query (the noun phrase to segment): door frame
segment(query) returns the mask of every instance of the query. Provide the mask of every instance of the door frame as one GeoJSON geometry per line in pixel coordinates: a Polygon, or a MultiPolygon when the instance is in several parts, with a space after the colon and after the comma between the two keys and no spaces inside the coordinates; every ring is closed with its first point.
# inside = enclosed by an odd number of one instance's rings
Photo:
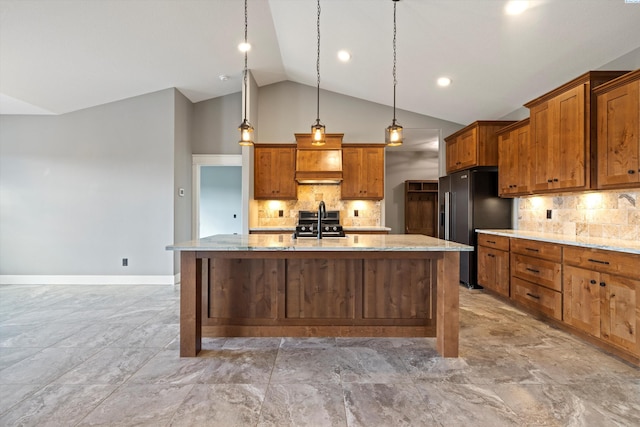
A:
{"type": "MultiPolygon", "coordinates": [[[[193,241],[199,239],[199,223],[200,217],[199,213],[200,203],[200,192],[201,168],[204,166],[236,166],[241,167],[244,171],[243,164],[243,155],[201,155],[193,154],[192,159],[192,222],[191,233],[193,241]]],[[[243,208],[245,204],[244,201],[248,199],[245,189],[245,175],[243,172],[242,177],[243,182],[242,189],[242,204],[240,212],[242,228],[243,230],[248,227],[244,225],[248,220],[247,215],[247,211],[243,208]]]]}

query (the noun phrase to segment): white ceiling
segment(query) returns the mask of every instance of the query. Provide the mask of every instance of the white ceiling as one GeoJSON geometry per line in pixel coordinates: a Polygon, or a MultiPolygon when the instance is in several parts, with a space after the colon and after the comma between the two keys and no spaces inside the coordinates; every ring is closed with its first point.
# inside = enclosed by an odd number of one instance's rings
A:
{"type": "MultiPolygon", "coordinates": [[[[176,86],[193,103],[240,91],[243,59],[236,45],[244,38],[243,0],[0,0],[0,114],[59,114],[176,86]],[[223,82],[217,77],[223,73],[231,78],[223,82]]],[[[503,14],[504,0],[402,0],[398,3],[397,108],[465,124],[480,119],[497,119],[519,108],[522,104],[591,69],[596,69],[634,50],[640,58],[640,4],[628,4],[623,0],[530,0],[531,8],[519,17],[503,14]],[[447,90],[436,86],[435,79],[447,74],[454,82],[447,90]]],[[[392,0],[321,0],[321,88],[386,105],[392,105],[392,0]],[[335,55],[339,49],[349,49],[354,57],[348,64],[340,63],[335,55]]],[[[249,66],[259,86],[287,80],[316,86],[316,2],[312,0],[249,0],[249,66]]]]}

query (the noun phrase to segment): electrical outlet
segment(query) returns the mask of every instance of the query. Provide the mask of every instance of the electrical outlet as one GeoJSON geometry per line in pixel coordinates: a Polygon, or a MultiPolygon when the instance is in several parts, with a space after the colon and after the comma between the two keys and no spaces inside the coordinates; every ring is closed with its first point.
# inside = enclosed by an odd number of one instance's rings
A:
{"type": "Polygon", "coordinates": [[[548,219],[552,219],[552,210],[546,210],[546,218],[548,219]]]}
{"type": "Polygon", "coordinates": [[[128,266],[128,258],[123,258],[122,261],[122,266],[124,267],[128,266]]]}
{"type": "Polygon", "coordinates": [[[354,210],[354,217],[358,217],[359,216],[359,212],[358,210],[354,210]]]}
{"type": "Polygon", "coordinates": [[[278,216],[281,217],[283,217],[284,213],[283,210],[279,210],[278,212],[278,216]]]}

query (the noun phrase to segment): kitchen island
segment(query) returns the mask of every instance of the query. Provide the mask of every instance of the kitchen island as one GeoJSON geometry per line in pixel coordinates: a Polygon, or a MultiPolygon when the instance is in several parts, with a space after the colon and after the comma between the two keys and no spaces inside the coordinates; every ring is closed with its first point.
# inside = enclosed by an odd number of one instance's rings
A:
{"type": "Polygon", "coordinates": [[[459,251],[473,251],[472,247],[421,235],[349,235],[343,238],[307,239],[294,239],[289,235],[218,235],[170,246],[166,249],[181,252],[180,351],[181,357],[195,357],[200,350],[202,336],[415,336],[436,337],[438,351],[445,357],[458,357],[459,303],[459,251]]]}

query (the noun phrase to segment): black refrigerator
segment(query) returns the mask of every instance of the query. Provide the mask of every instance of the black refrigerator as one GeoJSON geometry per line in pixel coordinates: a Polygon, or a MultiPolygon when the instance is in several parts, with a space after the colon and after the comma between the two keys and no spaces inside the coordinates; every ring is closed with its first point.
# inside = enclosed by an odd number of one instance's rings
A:
{"type": "Polygon", "coordinates": [[[460,283],[470,288],[481,288],[477,283],[477,252],[476,229],[512,229],[512,199],[505,199],[498,197],[498,178],[497,169],[487,167],[467,170],[454,173],[439,179],[439,238],[473,246],[474,252],[460,252],[460,283]]]}

